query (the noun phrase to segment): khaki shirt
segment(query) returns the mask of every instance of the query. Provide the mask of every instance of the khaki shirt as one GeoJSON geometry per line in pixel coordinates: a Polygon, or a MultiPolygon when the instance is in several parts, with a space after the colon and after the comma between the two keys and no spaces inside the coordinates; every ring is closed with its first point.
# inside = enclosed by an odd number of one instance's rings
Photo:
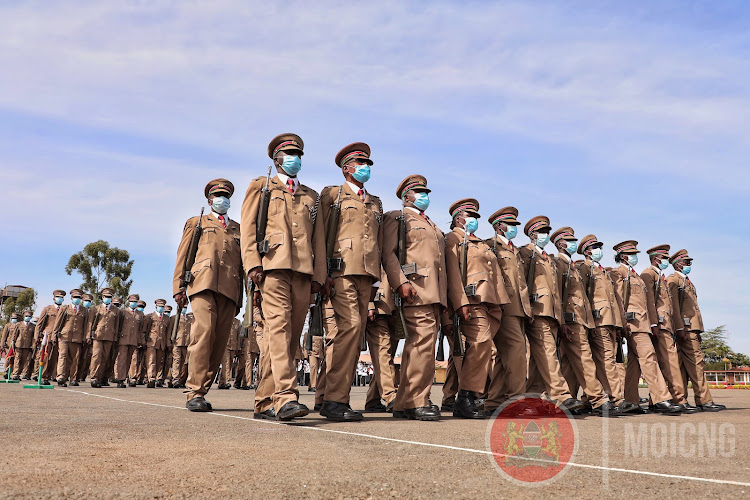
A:
{"type": "Polygon", "coordinates": [[[86,330],[88,323],[88,310],[81,305],[77,306],[76,312],[76,306],[70,305],[65,305],[57,316],[54,328],[54,332],[58,335],[58,339],[76,343],[83,343],[86,330]]]}
{"type": "Polygon", "coordinates": [[[556,267],[553,257],[542,251],[536,250],[533,244],[529,244],[519,249],[519,253],[524,264],[525,276],[531,263],[532,254],[534,251],[538,252],[535,258],[535,277],[532,288],[528,290],[529,296],[537,294],[537,300],[531,304],[533,316],[539,316],[548,317],[556,320],[559,324],[563,324],[563,316],[556,267]]]}
{"type": "Polygon", "coordinates": [[[331,271],[332,277],[351,276],[369,276],[376,280],[380,278],[381,262],[381,252],[383,239],[382,220],[382,205],[380,199],[366,191],[365,202],[361,200],[360,196],[351,189],[347,182],[340,186],[330,186],[323,189],[317,203],[318,208],[314,234],[314,247],[324,249],[315,253],[314,273],[313,280],[321,283],[325,281],[328,271],[325,249],[328,227],[332,206],[337,201],[339,190],[341,190],[340,207],[340,217],[338,231],[334,238],[335,243],[331,257],[343,259],[343,265],[340,271],[331,271]]]}
{"type": "Polygon", "coordinates": [[[113,341],[117,340],[117,334],[118,322],[120,315],[120,310],[116,307],[110,304],[109,307],[105,304],[101,304],[92,308],[89,313],[89,322],[88,331],[92,328],[97,316],[99,316],[96,329],[92,334],[93,338],[100,341],[113,341]]]}
{"type": "Polygon", "coordinates": [[[594,311],[599,311],[600,318],[593,317],[596,327],[609,326],[618,328],[622,328],[624,321],[624,317],[623,312],[615,294],[614,285],[610,276],[602,266],[589,260],[578,264],[579,273],[583,279],[588,293],[588,279],[593,265],[593,287],[594,291],[593,296],[593,303],[592,316],[594,311]]]}
{"type": "Polygon", "coordinates": [[[262,257],[258,251],[256,236],[258,211],[260,207],[261,191],[265,185],[266,177],[255,178],[248,187],[242,207],[241,226],[242,261],[246,272],[261,265],[265,271],[284,269],[312,275],[314,268],[314,254],[318,252],[324,254],[326,249],[324,239],[316,242],[323,245],[319,248],[314,247],[314,215],[318,192],[300,183],[293,196],[276,175],[269,182],[270,198],[265,237],[269,244],[269,252],[262,257]]]}
{"type": "Polygon", "coordinates": [[[562,301],[562,288],[567,285],[567,303],[563,308],[563,313],[574,314],[574,321],[568,321],[563,318],[566,323],[574,323],[579,324],[588,329],[594,328],[595,326],[591,310],[591,306],[586,293],[585,283],[577,266],[573,263],[571,258],[567,260],[562,256],[558,255],[554,257],[558,273],[559,293],[562,301]],[[566,285],[564,275],[570,271],[569,277],[566,285]]]}
{"type": "Polygon", "coordinates": [[[31,349],[34,338],[35,325],[30,322],[20,321],[17,325],[14,335],[14,344],[17,349],[31,349]]]}
{"type": "Polygon", "coordinates": [[[610,274],[614,283],[618,301],[623,307],[624,313],[635,312],[635,319],[627,322],[630,327],[632,333],[651,333],[650,322],[648,316],[647,296],[646,287],[642,279],[634,270],[630,270],[626,265],[622,264],[620,266],[613,269],[610,274]],[[629,274],[630,278],[630,296],[628,308],[624,309],[624,294],[626,286],[626,278],[629,274]]]}
{"type": "Polygon", "coordinates": [[[143,323],[143,337],[147,346],[157,349],[165,349],[167,345],[167,336],[168,334],[167,327],[170,322],[168,316],[154,312],[145,316],[143,323]]]}
{"type": "Polygon", "coordinates": [[[531,317],[531,307],[523,262],[520,256],[519,251],[513,244],[512,248],[497,236],[486,241],[487,245],[496,251],[502,274],[504,285],[510,300],[510,302],[503,307],[503,314],[516,317],[531,317]]]}
{"type": "Polygon", "coordinates": [[[647,297],[647,301],[649,321],[651,325],[657,325],[662,329],[674,334],[675,323],[673,318],[672,301],[668,284],[665,276],[658,270],[651,266],[641,273],[641,277],[646,287],[647,297]],[[659,295],[656,297],[656,285],[658,279],[659,284],[659,295]]]}
{"type": "Polygon", "coordinates": [[[484,241],[477,237],[470,237],[466,240],[468,245],[467,260],[467,273],[466,286],[472,285],[476,287],[476,296],[468,297],[462,281],[462,275],[459,266],[459,257],[462,250],[464,231],[456,226],[446,237],[446,262],[448,277],[448,294],[451,305],[455,309],[466,305],[483,303],[500,305],[508,304],[510,300],[501,277],[501,272],[498,260],[492,250],[484,241]]]}
{"type": "MultiPolygon", "coordinates": [[[[199,242],[195,262],[190,270],[194,280],[188,286],[186,291],[188,296],[192,296],[200,292],[208,290],[221,294],[233,301],[239,309],[243,294],[243,276],[240,246],[240,227],[238,223],[228,218],[226,229],[214,215],[202,216],[202,227],[203,231],[199,242]]],[[[187,221],[178,249],[176,265],[173,280],[173,295],[186,290],[180,287],[180,281],[184,274],[185,261],[192,236],[199,217],[193,217],[187,221]]]]}
{"type": "Polygon", "coordinates": [[[121,336],[119,342],[120,345],[142,345],[144,341],[141,330],[143,326],[144,316],[142,312],[135,310],[131,310],[128,306],[121,311],[122,315],[122,327],[121,336]]]}
{"type": "Polygon", "coordinates": [[[675,272],[667,278],[672,304],[675,329],[684,329],[688,331],[703,332],[704,328],[702,317],[697,300],[697,291],[691,280],[686,276],[680,273],[675,272]],[[682,306],[680,308],[679,294],[679,288],[684,288],[684,296],[682,306]]]}
{"type": "Polygon", "coordinates": [[[54,304],[44,307],[38,318],[35,333],[36,338],[40,343],[43,339],[45,331],[50,334],[53,332],[54,326],[59,312],[64,306],[58,306],[54,304]]]}
{"type": "Polygon", "coordinates": [[[394,293],[405,283],[411,283],[418,295],[412,304],[404,302],[404,307],[437,304],[447,307],[447,276],[445,258],[445,237],[442,231],[430,221],[408,208],[404,211],[406,228],[406,256],[404,264],[416,263],[416,273],[406,276],[402,270],[398,255],[398,241],[399,219],[402,215],[402,211],[392,211],[385,214],[383,225],[383,249],[382,260],[383,268],[394,293]]]}
{"type": "Polygon", "coordinates": [[[3,328],[2,332],[2,336],[0,340],[0,348],[9,348],[13,340],[18,323],[14,324],[9,321],[3,328]]]}

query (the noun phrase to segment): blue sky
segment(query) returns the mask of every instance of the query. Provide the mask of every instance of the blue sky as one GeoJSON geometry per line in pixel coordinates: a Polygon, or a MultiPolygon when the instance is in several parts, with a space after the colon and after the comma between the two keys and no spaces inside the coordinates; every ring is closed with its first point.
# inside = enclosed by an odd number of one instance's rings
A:
{"type": "MultiPolygon", "coordinates": [[[[0,194],[6,203],[5,232],[0,251],[0,284],[24,284],[40,290],[40,306],[48,303],[51,289],[75,287],[80,281],[63,273],[69,256],[99,238],[132,252],[134,289],[149,301],[170,295],[175,252],[185,220],[200,211],[204,183],[217,176],[233,180],[238,192],[229,215],[238,218],[242,195],[250,180],[266,171],[266,145],[278,132],[296,132],[306,141],[301,180],[317,189],[342,181],[332,159],[343,145],[359,140],[370,143],[375,163],[368,189],[382,197],[387,208],[396,208],[395,187],[408,172],[426,174],[433,190],[430,214],[447,228],[449,203],[467,195],[480,199],[484,217],[506,204],[519,207],[521,221],[542,213],[550,216],[553,226],[571,225],[580,237],[592,231],[607,243],[605,261],[611,262],[611,245],[625,239],[639,239],[642,250],[661,242],[688,249],[695,259],[693,275],[707,327],[727,324],[733,348],[750,354],[746,255],[750,245],[747,200],[750,193],[749,144],[750,9],[745,2],[507,2],[126,2],[0,2],[0,194]]],[[[490,235],[490,227],[483,221],[480,234],[490,235]]]]}

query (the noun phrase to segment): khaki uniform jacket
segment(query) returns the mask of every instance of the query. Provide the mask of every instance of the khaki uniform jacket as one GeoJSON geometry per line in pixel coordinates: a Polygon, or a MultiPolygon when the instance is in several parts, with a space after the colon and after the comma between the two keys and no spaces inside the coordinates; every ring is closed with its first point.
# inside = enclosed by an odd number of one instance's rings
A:
{"type": "MultiPolygon", "coordinates": [[[[228,218],[226,229],[213,214],[202,217],[202,225],[203,231],[198,246],[195,262],[190,271],[193,276],[193,280],[187,288],[187,295],[192,296],[200,292],[208,290],[221,294],[233,301],[239,309],[243,294],[243,276],[240,246],[240,227],[238,223],[228,218]]],[[[187,221],[178,249],[176,265],[173,280],[173,296],[186,289],[180,287],[180,280],[184,275],[184,267],[189,245],[199,217],[193,217],[187,221]]]]}
{"type": "Polygon", "coordinates": [[[375,309],[377,315],[390,315],[395,311],[394,297],[394,293],[390,286],[386,273],[383,273],[380,284],[375,293],[374,301],[369,308],[371,309],[375,309]]]}
{"type": "Polygon", "coordinates": [[[531,307],[523,262],[520,257],[519,250],[514,246],[512,247],[497,237],[486,240],[486,244],[496,252],[502,273],[504,285],[510,301],[503,309],[503,314],[516,317],[531,317],[531,307]]]}
{"type": "Polygon", "coordinates": [[[635,312],[636,319],[627,322],[630,327],[632,333],[651,333],[648,311],[646,286],[641,278],[634,270],[630,270],[626,265],[622,264],[620,266],[613,269],[610,274],[614,283],[618,301],[622,306],[625,313],[630,312],[635,312]],[[630,296],[628,309],[624,309],[624,295],[628,273],[630,276],[630,296]]]}
{"type": "Polygon", "coordinates": [[[9,348],[12,342],[15,335],[15,331],[19,323],[14,324],[9,322],[3,327],[2,336],[0,340],[0,347],[5,348],[9,348]]]}
{"type": "Polygon", "coordinates": [[[96,329],[92,334],[95,340],[104,341],[113,341],[117,340],[117,334],[118,320],[121,314],[120,309],[110,304],[109,307],[103,303],[91,309],[89,313],[89,331],[92,328],[98,314],[99,317],[96,329]]]}
{"type": "MultiPolygon", "coordinates": [[[[185,347],[189,345],[189,339],[190,327],[192,323],[192,316],[187,314],[180,316],[180,321],[177,332],[176,339],[173,346],[185,347]]],[[[174,321],[176,321],[177,315],[172,315],[170,319],[168,327],[168,335],[171,336],[173,328],[174,321]]]]}
{"type": "Polygon", "coordinates": [[[367,191],[364,203],[357,193],[352,190],[346,181],[342,186],[330,186],[323,189],[318,200],[317,218],[314,231],[314,247],[324,249],[315,253],[314,273],[313,280],[324,284],[328,271],[325,248],[332,205],[336,203],[339,189],[341,190],[339,227],[331,257],[343,259],[342,271],[331,271],[332,277],[351,276],[370,276],[377,281],[380,277],[383,235],[381,223],[383,217],[381,200],[367,191]]]}
{"type": "Polygon", "coordinates": [[[560,324],[563,324],[563,318],[556,266],[554,262],[553,257],[543,252],[534,249],[535,245],[529,244],[519,249],[519,253],[524,264],[524,276],[528,275],[528,269],[531,263],[532,252],[537,251],[535,262],[535,278],[532,288],[528,290],[530,297],[534,294],[538,296],[537,301],[531,304],[533,316],[542,316],[551,318],[555,320],[560,324]]]}
{"type": "Polygon", "coordinates": [[[14,335],[14,344],[16,348],[31,349],[34,338],[35,325],[30,322],[20,321],[17,325],[14,335]]]}
{"type": "MultiPolygon", "coordinates": [[[[621,306],[616,297],[613,283],[611,277],[601,265],[594,263],[593,268],[594,291],[592,315],[594,310],[598,310],[600,314],[600,318],[594,318],[596,327],[609,326],[618,328],[622,328],[624,323],[624,315],[621,306]]],[[[578,264],[579,273],[584,281],[585,288],[588,293],[588,279],[592,265],[592,261],[586,261],[578,264]]]]}
{"type": "Polygon", "coordinates": [[[468,245],[467,262],[467,274],[466,285],[476,285],[476,295],[468,298],[463,285],[461,271],[459,267],[459,259],[462,247],[464,232],[461,228],[456,227],[446,237],[446,263],[448,274],[448,294],[451,305],[454,310],[464,305],[484,303],[500,305],[508,304],[510,300],[501,277],[501,272],[498,260],[490,247],[480,238],[470,236],[467,240],[468,245]]]}
{"type": "Polygon", "coordinates": [[[704,327],[702,317],[697,300],[697,291],[691,280],[686,276],[680,273],[674,273],[668,277],[667,281],[672,302],[674,325],[675,329],[679,329],[683,328],[688,331],[704,332],[704,327]],[[680,309],[679,296],[679,287],[685,289],[682,307],[680,309]],[[690,326],[683,326],[686,319],[690,326]]]}
{"type": "Polygon", "coordinates": [[[447,276],[445,258],[445,237],[442,231],[430,221],[407,208],[405,212],[406,236],[406,255],[405,264],[416,263],[417,273],[407,277],[403,272],[398,257],[398,233],[401,211],[392,211],[385,214],[383,225],[383,243],[382,264],[394,293],[403,284],[409,282],[417,292],[418,296],[412,304],[404,303],[405,307],[439,304],[447,308],[447,276]]]}
{"type": "Polygon", "coordinates": [[[72,305],[64,305],[57,317],[55,323],[54,330],[59,336],[59,340],[63,340],[76,343],[83,343],[88,324],[88,311],[83,305],[78,306],[78,310],[76,313],[76,307],[72,305]]]}
{"type": "Polygon", "coordinates": [[[167,338],[168,332],[167,328],[170,322],[170,318],[162,314],[154,312],[145,316],[142,326],[143,330],[143,336],[146,346],[158,349],[165,349],[167,346],[167,338]]]}
{"type": "Polygon", "coordinates": [[[144,342],[141,331],[143,327],[144,320],[144,316],[142,312],[136,310],[132,310],[128,307],[121,311],[122,315],[122,330],[119,345],[142,345],[144,342]]]}
{"type": "Polygon", "coordinates": [[[672,302],[666,277],[652,266],[641,272],[641,277],[646,287],[649,321],[651,325],[657,325],[662,329],[674,334],[675,321],[673,317],[672,302]],[[660,283],[659,288],[659,297],[656,296],[656,284],[658,279],[660,283]],[[662,321],[658,320],[662,317],[662,321]]]}
{"type": "Polygon", "coordinates": [[[232,323],[229,337],[227,345],[227,349],[234,351],[240,349],[240,334],[242,323],[239,319],[235,318],[232,323]]]}
{"type": "Polygon", "coordinates": [[[581,274],[575,263],[558,255],[553,258],[556,263],[559,287],[559,293],[562,301],[563,296],[562,291],[565,281],[564,275],[570,268],[570,273],[567,285],[567,304],[564,304],[563,313],[572,313],[576,316],[573,322],[581,325],[588,329],[594,328],[595,326],[591,310],[591,305],[587,297],[585,283],[581,274]]]}
{"type": "Polygon", "coordinates": [[[64,306],[58,306],[53,304],[44,307],[38,317],[35,333],[36,341],[42,342],[45,332],[52,333],[59,312],[64,306]]]}
{"type": "Polygon", "coordinates": [[[248,187],[242,207],[241,224],[242,261],[246,272],[261,265],[265,271],[285,269],[312,275],[314,268],[314,254],[325,252],[325,241],[316,241],[323,246],[316,249],[313,237],[315,205],[319,194],[312,189],[300,183],[293,196],[276,175],[269,182],[270,198],[266,231],[266,238],[269,243],[269,252],[262,257],[258,251],[256,237],[257,219],[260,207],[261,191],[265,185],[266,177],[255,178],[248,187]]]}

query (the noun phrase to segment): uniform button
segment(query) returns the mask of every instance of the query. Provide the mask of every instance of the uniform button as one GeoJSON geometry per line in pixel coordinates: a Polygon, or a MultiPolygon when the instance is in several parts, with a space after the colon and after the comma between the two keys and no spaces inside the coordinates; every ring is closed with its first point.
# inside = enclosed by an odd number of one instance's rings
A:
{"type": "Polygon", "coordinates": [[[366,234],[365,233],[364,238],[368,238],[370,237],[366,234]]]}
{"type": "Polygon", "coordinates": [[[488,265],[491,265],[491,261],[488,261],[488,265]]]}
{"type": "Polygon", "coordinates": [[[297,238],[295,236],[293,239],[294,242],[297,242],[297,238]]]}
{"type": "Polygon", "coordinates": [[[439,268],[439,272],[442,272],[442,268],[440,266],[439,268]]]}

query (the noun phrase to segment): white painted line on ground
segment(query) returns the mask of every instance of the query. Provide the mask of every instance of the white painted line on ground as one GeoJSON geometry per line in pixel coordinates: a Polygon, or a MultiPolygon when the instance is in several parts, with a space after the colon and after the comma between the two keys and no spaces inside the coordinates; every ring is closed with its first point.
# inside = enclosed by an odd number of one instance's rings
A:
{"type": "MultiPolygon", "coordinates": [[[[253,422],[254,423],[283,426],[291,428],[345,435],[398,443],[485,455],[493,455],[501,457],[506,455],[484,450],[459,447],[440,444],[406,440],[362,433],[315,427],[263,420],[215,412],[206,412],[205,415],[210,415],[253,422]]],[[[673,479],[677,479],[718,484],[750,487],[750,482],[746,482],[718,479],[635,470],[620,468],[568,462],[567,465],[584,469],[606,471],[673,479]]],[[[181,410],[186,410],[185,407],[167,405],[124,399],[72,389],[65,389],[66,391],[121,402],[181,410]]]]}

